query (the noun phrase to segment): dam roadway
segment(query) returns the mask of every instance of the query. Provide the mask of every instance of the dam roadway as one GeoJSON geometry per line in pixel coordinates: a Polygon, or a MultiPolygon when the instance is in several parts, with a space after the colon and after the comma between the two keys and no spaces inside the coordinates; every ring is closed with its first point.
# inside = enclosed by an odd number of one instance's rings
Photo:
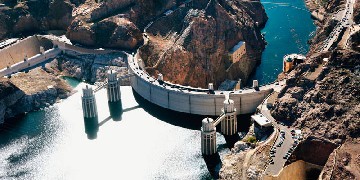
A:
{"type": "Polygon", "coordinates": [[[162,82],[146,73],[143,69],[144,69],[138,61],[137,55],[134,56],[128,55],[128,63],[129,73],[135,75],[130,78],[130,84],[137,93],[145,99],[159,106],[179,112],[201,115],[205,115],[218,116],[222,114],[221,109],[226,96],[234,101],[234,105],[237,110],[237,114],[245,114],[254,113],[256,109],[269,94],[275,90],[279,92],[286,81],[277,82],[255,88],[249,88],[233,91],[212,91],[208,89],[196,88],[174,84],[167,82],[162,82]]]}

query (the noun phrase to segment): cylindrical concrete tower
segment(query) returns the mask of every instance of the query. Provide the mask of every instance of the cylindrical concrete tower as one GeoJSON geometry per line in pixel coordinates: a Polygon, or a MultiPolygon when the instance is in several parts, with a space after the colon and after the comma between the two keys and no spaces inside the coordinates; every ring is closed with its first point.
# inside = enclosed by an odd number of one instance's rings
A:
{"type": "Polygon", "coordinates": [[[224,101],[224,107],[222,110],[222,111],[225,115],[224,119],[221,122],[221,132],[225,135],[233,135],[237,133],[237,123],[236,108],[234,108],[234,101],[230,99],[224,101]]]}
{"type": "Polygon", "coordinates": [[[96,138],[99,127],[98,122],[98,115],[95,96],[91,87],[85,86],[87,87],[83,89],[82,104],[84,119],[85,131],[89,139],[94,139],[96,138]]]}
{"type": "Polygon", "coordinates": [[[111,102],[116,102],[121,100],[120,84],[118,80],[117,79],[117,74],[111,70],[109,70],[107,74],[108,81],[107,90],[108,101],[111,102]]]}
{"type": "Polygon", "coordinates": [[[85,90],[84,88],[83,91],[82,102],[83,114],[85,118],[93,118],[98,116],[96,103],[95,96],[91,87],[86,86],[85,90]]]}
{"type": "Polygon", "coordinates": [[[203,155],[211,155],[216,153],[217,152],[216,141],[216,128],[213,123],[213,119],[210,118],[206,118],[202,120],[201,137],[201,150],[203,155]]]}

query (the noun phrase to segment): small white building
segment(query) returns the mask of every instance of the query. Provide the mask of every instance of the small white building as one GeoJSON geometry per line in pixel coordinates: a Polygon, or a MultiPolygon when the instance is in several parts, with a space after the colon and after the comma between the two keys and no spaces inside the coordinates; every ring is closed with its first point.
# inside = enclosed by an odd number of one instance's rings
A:
{"type": "Polygon", "coordinates": [[[267,128],[272,126],[272,124],[271,120],[267,119],[264,115],[260,114],[256,114],[251,116],[251,120],[254,122],[255,126],[260,128],[261,129],[267,129],[267,128]]]}

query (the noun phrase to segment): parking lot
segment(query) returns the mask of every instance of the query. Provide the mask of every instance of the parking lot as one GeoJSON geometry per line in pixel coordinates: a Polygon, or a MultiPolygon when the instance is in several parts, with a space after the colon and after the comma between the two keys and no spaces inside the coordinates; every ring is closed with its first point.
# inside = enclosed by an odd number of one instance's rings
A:
{"type": "Polygon", "coordinates": [[[279,135],[272,149],[271,150],[269,155],[271,158],[269,165],[266,171],[267,174],[271,174],[274,175],[278,174],[283,167],[287,159],[288,159],[295,148],[294,140],[292,135],[291,133],[291,129],[286,126],[279,124],[276,125],[279,127],[280,131],[279,135]]]}

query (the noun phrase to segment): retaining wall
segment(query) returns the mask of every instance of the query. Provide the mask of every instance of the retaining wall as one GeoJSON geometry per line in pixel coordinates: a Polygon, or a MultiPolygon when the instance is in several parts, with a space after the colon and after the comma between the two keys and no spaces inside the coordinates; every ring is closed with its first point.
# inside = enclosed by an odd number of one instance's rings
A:
{"type": "Polygon", "coordinates": [[[0,70],[0,77],[3,76],[9,75],[20,71],[38,64],[43,62],[51,58],[55,58],[61,51],[61,50],[57,48],[53,49],[55,48],[51,49],[50,49],[44,52],[44,54],[38,54],[34,56],[33,56],[26,61],[22,60],[23,61],[14,64],[8,68],[3,68],[5,69],[0,70]]]}
{"type": "Polygon", "coordinates": [[[313,169],[316,169],[320,171],[321,171],[323,167],[300,160],[297,161],[283,168],[281,172],[276,176],[270,176],[268,175],[264,177],[264,180],[289,180],[287,179],[296,180],[306,180],[311,175],[307,174],[313,169]]]}
{"type": "Polygon", "coordinates": [[[40,53],[40,43],[36,36],[31,36],[29,37],[24,39],[12,45],[0,50],[0,69],[2,69],[22,61],[23,61],[26,54],[28,58],[40,53]]]}

